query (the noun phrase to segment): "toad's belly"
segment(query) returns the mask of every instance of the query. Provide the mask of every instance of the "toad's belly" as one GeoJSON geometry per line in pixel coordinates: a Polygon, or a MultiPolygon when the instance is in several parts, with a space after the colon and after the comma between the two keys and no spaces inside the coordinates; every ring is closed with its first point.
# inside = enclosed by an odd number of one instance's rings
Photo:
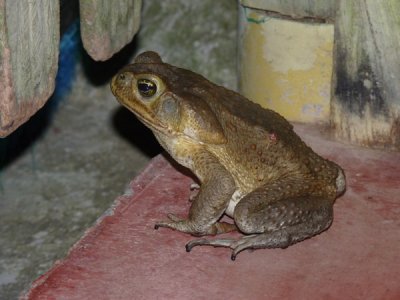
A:
{"type": "Polygon", "coordinates": [[[225,214],[233,218],[234,211],[237,204],[242,199],[245,194],[241,191],[240,190],[236,190],[233,194],[231,198],[228,206],[226,210],[225,209],[225,214]]]}

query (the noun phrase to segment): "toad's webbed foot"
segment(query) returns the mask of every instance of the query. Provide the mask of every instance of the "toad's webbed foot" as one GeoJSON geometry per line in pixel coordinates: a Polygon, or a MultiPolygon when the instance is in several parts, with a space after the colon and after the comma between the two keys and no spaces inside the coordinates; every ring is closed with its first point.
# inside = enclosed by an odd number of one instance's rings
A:
{"type": "Polygon", "coordinates": [[[168,214],[167,216],[169,220],[158,221],[155,225],[154,227],[156,230],[162,227],[173,229],[179,231],[188,233],[192,233],[194,230],[193,225],[190,221],[183,218],[181,218],[173,214],[168,214]]]}
{"type": "Polygon", "coordinates": [[[272,232],[274,233],[262,234],[256,234],[252,235],[244,236],[238,239],[214,239],[216,240],[199,239],[193,240],[186,244],[186,251],[190,252],[194,246],[202,246],[207,245],[217,247],[226,247],[232,249],[231,259],[235,261],[237,254],[246,249],[271,248],[278,248],[276,247],[284,248],[288,247],[291,243],[290,242],[290,238],[287,234],[280,232],[272,232]]]}
{"type": "Polygon", "coordinates": [[[308,225],[304,223],[282,229],[276,231],[257,234],[250,235],[246,235],[238,239],[214,239],[216,240],[199,239],[191,241],[186,245],[186,251],[190,252],[193,247],[208,245],[216,247],[225,247],[233,249],[231,259],[235,261],[237,254],[246,249],[276,248],[286,248],[291,245],[308,238],[311,236],[308,225]]]}
{"type": "Polygon", "coordinates": [[[208,226],[201,225],[194,222],[188,219],[184,219],[176,216],[173,214],[167,214],[169,220],[161,221],[157,222],[153,228],[158,229],[161,227],[169,228],[175,230],[191,234],[197,236],[209,235],[213,235],[225,233],[238,230],[235,224],[224,222],[217,222],[208,226]]]}

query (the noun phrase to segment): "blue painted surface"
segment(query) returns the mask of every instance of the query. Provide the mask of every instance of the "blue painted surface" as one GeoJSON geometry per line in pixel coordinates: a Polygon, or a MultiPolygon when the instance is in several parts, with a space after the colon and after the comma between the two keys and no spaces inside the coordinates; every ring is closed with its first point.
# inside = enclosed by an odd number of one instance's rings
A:
{"type": "Polygon", "coordinates": [[[82,45],[80,35],[80,30],[79,21],[77,20],[72,23],[62,37],[60,43],[60,48],[58,72],[56,78],[56,85],[55,90],[52,97],[52,102],[58,103],[60,101],[70,92],[73,82],[75,78],[77,62],[80,56],[82,45]]]}

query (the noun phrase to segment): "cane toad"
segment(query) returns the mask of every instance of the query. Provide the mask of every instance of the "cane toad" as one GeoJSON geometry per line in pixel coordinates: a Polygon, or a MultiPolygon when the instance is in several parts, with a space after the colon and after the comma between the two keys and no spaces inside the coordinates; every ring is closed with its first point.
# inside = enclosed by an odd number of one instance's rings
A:
{"type": "Polygon", "coordinates": [[[239,252],[248,248],[284,248],[326,230],[332,222],[334,200],[345,191],[345,177],[342,169],[336,164],[319,156],[300,139],[289,122],[272,110],[264,109],[239,94],[212,83],[196,73],[164,63],[156,52],[144,52],[135,59],[134,63],[125,67],[112,79],[111,89],[118,101],[134,113],[152,131],[159,142],[177,162],[190,169],[198,178],[201,186],[191,205],[187,219],[182,219],[170,213],[165,221],[156,222],[155,228],[166,227],[197,236],[214,235],[236,230],[244,235],[238,239],[196,239],[185,245],[188,252],[196,245],[208,245],[232,248],[232,261],[239,252]],[[219,221],[224,213],[234,219],[234,224],[219,221]]]}

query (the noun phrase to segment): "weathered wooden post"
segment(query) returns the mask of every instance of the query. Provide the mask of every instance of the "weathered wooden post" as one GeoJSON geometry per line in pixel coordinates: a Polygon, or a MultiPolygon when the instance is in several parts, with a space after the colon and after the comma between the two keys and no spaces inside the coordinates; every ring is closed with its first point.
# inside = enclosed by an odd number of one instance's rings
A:
{"type": "MultiPolygon", "coordinates": [[[[0,137],[5,137],[26,121],[38,110],[42,107],[54,91],[55,79],[58,67],[59,39],[59,17],[60,9],[58,0],[25,1],[5,0],[0,0],[0,137]]],[[[81,30],[84,47],[92,58],[96,60],[106,60],[132,40],[139,27],[142,0],[122,0],[118,1],[98,0],[80,0],[81,30]]]]}
{"type": "Polygon", "coordinates": [[[41,108],[53,92],[58,61],[59,33],[59,4],[57,0],[26,1],[0,0],[0,137],[6,136],[31,117],[35,112],[41,108]]]}
{"type": "Polygon", "coordinates": [[[84,47],[91,57],[96,60],[106,60],[132,40],[133,37],[139,28],[141,7],[142,0],[120,0],[116,1],[104,0],[85,0],[80,2],[81,33],[84,47]]]}
{"type": "Polygon", "coordinates": [[[335,25],[335,45],[333,83],[333,96],[331,108],[331,118],[335,136],[339,139],[354,143],[368,146],[400,150],[400,1],[396,0],[377,1],[373,0],[354,0],[350,1],[338,0],[338,7],[335,25]]]}

